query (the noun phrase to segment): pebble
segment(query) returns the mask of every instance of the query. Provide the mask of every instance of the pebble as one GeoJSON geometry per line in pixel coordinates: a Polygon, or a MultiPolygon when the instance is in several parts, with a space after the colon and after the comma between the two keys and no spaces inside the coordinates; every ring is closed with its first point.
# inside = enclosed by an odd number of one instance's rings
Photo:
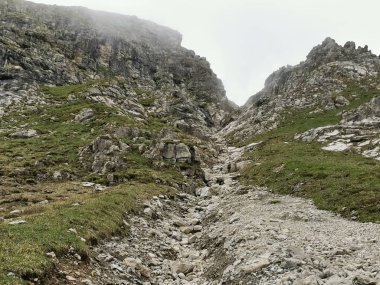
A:
{"type": "Polygon", "coordinates": [[[81,279],[81,283],[85,285],[93,285],[93,282],[89,279],[83,279],[82,281],[81,279]]]}
{"type": "Polygon", "coordinates": [[[47,255],[46,256],[53,258],[56,258],[56,254],[53,252],[49,252],[45,254],[47,255]]]}
{"type": "Polygon", "coordinates": [[[71,282],[75,282],[77,279],[71,276],[67,275],[66,278],[67,281],[71,282]]]}

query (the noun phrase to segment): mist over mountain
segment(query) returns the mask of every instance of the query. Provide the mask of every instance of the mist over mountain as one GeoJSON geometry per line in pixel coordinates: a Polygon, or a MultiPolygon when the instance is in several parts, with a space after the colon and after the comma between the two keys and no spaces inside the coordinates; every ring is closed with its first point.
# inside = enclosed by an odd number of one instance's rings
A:
{"type": "Polygon", "coordinates": [[[181,46],[182,36],[178,31],[136,17],[90,10],[86,8],[51,6],[19,0],[0,1],[0,284],[312,284],[379,284],[380,250],[378,246],[380,214],[380,106],[380,58],[366,46],[360,47],[349,40],[343,47],[329,37],[310,51],[305,60],[297,65],[282,67],[269,75],[262,90],[252,97],[240,108],[227,99],[222,81],[216,76],[206,59],[181,46]]]}

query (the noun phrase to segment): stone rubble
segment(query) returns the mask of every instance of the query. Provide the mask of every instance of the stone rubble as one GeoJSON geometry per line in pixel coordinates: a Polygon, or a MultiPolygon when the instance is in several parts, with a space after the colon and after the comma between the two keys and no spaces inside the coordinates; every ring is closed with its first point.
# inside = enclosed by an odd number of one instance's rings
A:
{"type": "Polygon", "coordinates": [[[316,209],[312,202],[304,199],[272,194],[269,189],[243,186],[236,180],[238,173],[229,171],[228,165],[242,162],[241,156],[247,148],[238,148],[230,147],[220,154],[220,163],[205,171],[209,186],[198,189],[195,196],[187,193],[178,193],[174,199],[162,195],[144,203],[143,215],[130,215],[125,222],[128,229],[126,236],[117,237],[93,247],[95,257],[91,263],[91,276],[86,277],[86,284],[184,284],[218,285],[223,284],[239,284],[318,285],[349,284],[380,285],[380,225],[371,223],[360,223],[343,219],[332,213],[316,209]]]}
{"type": "Polygon", "coordinates": [[[317,142],[328,143],[321,148],[328,151],[355,152],[369,158],[380,160],[380,139],[379,135],[380,131],[380,96],[376,96],[369,102],[360,106],[360,107],[342,115],[343,118],[339,124],[315,128],[296,135],[294,138],[305,142],[319,141],[317,142]]]}

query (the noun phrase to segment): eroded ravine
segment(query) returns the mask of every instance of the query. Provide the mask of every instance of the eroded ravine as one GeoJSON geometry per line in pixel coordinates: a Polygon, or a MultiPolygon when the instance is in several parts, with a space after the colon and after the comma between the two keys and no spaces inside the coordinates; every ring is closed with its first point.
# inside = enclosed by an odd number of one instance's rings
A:
{"type": "MultiPolygon", "coordinates": [[[[163,196],[156,197],[150,201],[146,202],[143,216],[131,216],[127,222],[129,229],[128,235],[104,242],[93,249],[96,257],[91,263],[92,271],[91,276],[82,280],[85,284],[254,284],[308,284],[312,285],[325,284],[350,284],[375,285],[380,284],[380,249],[379,245],[380,225],[345,220],[331,213],[319,210],[308,200],[286,196],[275,195],[263,188],[241,186],[237,179],[240,173],[231,171],[238,170],[243,163],[240,156],[247,148],[228,147],[220,140],[224,150],[220,153],[219,162],[211,168],[205,170],[209,186],[197,190],[197,196],[180,193],[173,199],[163,196]]],[[[254,144],[249,147],[254,152],[254,144]]]]}

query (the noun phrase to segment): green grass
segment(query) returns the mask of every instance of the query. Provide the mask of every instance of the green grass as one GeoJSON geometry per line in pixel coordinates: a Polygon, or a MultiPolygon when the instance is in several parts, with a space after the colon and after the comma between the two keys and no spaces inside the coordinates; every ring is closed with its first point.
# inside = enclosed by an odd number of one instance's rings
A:
{"type": "Polygon", "coordinates": [[[134,124],[133,120],[127,116],[119,116],[113,109],[102,104],[89,102],[84,99],[60,105],[52,105],[41,107],[36,111],[25,110],[25,112],[13,113],[3,118],[0,124],[0,128],[7,128],[15,125],[15,120],[18,125],[28,125],[24,128],[31,128],[38,131],[40,136],[28,139],[10,139],[7,132],[0,135],[0,164],[4,170],[11,171],[18,168],[33,166],[34,171],[39,172],[53,172],[54,170],[65,169],[70,166],[69,170],[82,176],[85,171],[79,161],[78,156],[78,150],[82,147],[89,144],[93,140],[102,132],[106,125],[123,126],[134,124]],[[79,113],[83,108],[89,108],[93,109],[95,115],[94,119],[89,122],[84,124],[73,121],[75,115],[79,113]]]}
{"type": "Polygon", "coordinates": [[[145,107],[149,107],[153,106],[154,103],[156,99],[156,97],[152,96],[147,98],[142,98],[138,101],[141,105],[145,107]]]}
{"type": "Polygon", "coordinates": [[[73,94],[79,94],[82,92],[87,90],[92,87],[99,86],[106,86],[110,84],[110,79],[103,79],[99,80],[95,80],[80,84],[68,85],[50,87],[48,86],[41,86],[42,91],[45,93],[47,99],[62,100],[67,100],[68,95],[73,94]]]}
{"type": "MultiPolygon", "coordinates": [[[[294,135],[312,128],[338,123],[341,118],[341,112],[349,111],[370,100],[373,96],[378,94],[377,90],[366,91],[356,87],[350,87],[343,94],[348,97],[353,93],[361,95],[350,103],[350,105],[342,109],[328,111],[316,114],[310,114],[309,110],[300,110],[289,112],[280,127],[265,134],[255,137],[254,141],[263,141],[264,145],[246,156],[254,161],[242,171],[242,183],[251,184],[270,187],[273,191],[283,194],[291,194],[312,199],[319,208],[336,212],[350,218],[352,211],[355,211],[359,220],[376,222],[380,221],[380,163],[374,160],[366,158],[354,153],[338,153],[321,150],[321,144],[316,142],[308,143],[294,140],[294,135]]],[[[240,143],[242,144],[251,143],[253,139],[240,143]]]]}
{"type": "Polygon", "coordinates": [[[153,184],[132,183],[127,185],[121,185],[98,194],[90,194],[82,198],[83,205],[73,206],[72,202],[53,206],[42,214],[32,215],[25,218],[28,223],[23,225],[14,225],[0,224],[0,284],[20,284],[22,279],[6,277],[8,272],[14,272],[19,277],[30,278],[36,276],[40,277],[50,272],[54,267],[52,259],[46,256],[47,252],[54,251],[58,257],[65,253],[72,246],[82,257],[87,258],[89,251],[88,244],[81,241],[80,236],[91,242],[111,235],[120,230],[123,220],[126,211],[135,211],[139,209],[138,200],[150,198],[154,195],[163,194],[173,195],[173,188],[165,186],[153,184]],[[67,230],[71,228],[77,229],[78,235],[67,230]]]}

